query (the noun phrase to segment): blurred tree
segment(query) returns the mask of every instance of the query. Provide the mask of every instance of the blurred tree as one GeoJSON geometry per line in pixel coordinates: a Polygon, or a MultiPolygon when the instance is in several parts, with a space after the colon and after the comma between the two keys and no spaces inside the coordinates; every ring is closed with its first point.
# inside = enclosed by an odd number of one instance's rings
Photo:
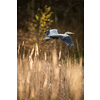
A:
{"type": "Polygon", "coordinates": [[[45,31],[51,28],[51,23],[52,25],[53,20],[51,20],[51,16],[53,12],[51,12],[51,7],[47,7],[47,5],[45,5],[44,10],[44,12],[42,9],[38,8],[37,13],[35,16],[35,20],[34,18],[33,22],[30,22],[29,30],[31,31],[32,37],[28,40],[32,41],[36,41],[39,45],[41,43],[45,36],[46,36],[45,31]]]}
{"type": "MultiPolygon", "coordinates": [[[[74,45],[74,47],[69,47],[67,48],[66,44],[62,43],[64,42],[58,41],[61,43],[61,47],[63,52],[62,55],[68,54],[67,53],[68,50],[65,49],[69,49],[70,53],[71,53],[77,50],[76,42],[76,38],[77,38],[79,45],[79,50],[84,50],[84,0],[17,0],[17,30],[18,28],[17,35],[18,45],[25,41],[25,46],[28,46],[28,48],[33,44],[38,41],[41,42],[43,38],[44,38],[46,34],[43,32],[46,30],[50,28],[50,27],[55,28],[57,28],[59,33],[63,33],[66,31],[71,31],[75,33],[76,34],[70,37],[72,38],[74,45]],[[43,16],[45,15],[44,19],[46,19],[45,9],[45,5],[47,5],[47,9],[49,6],[50,8],[49,14],[51,12],[53,12],[48,20],[51,19],[49,20],[53,19],[53,24],[49,25],[49,22],[51,21],[47,21],[43,20],[43,16]],[[27,27],[33,27],[36,29],[32,30],[31,30],[27,27]],[[48,28],[44,27],[47,26],[48,26],[48,28]],[[37,9],[41,8],[40,9],[40,10],[37,9]],[[37,19],[36,17],[37,15],[37,19]],[[34,22],[33,20],[34,18],[34,22]],[[38,39],[40,40],[37,40],[38,39]]],[[[47,49],[48,46],[44,45],[43,48],[47,49]]],[[[61,48],[59,46],[59,43],[57,43],[57,48],[61,48]]],[[[51,43],[48,44],[51,45],[51,43]]]]}

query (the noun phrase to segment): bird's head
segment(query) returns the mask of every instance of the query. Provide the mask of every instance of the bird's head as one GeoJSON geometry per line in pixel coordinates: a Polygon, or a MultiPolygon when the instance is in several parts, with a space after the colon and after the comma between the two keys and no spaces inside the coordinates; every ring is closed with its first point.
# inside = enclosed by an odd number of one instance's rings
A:
{"type": "Polygon", "coordinates": [[[75,34],[72,32],[66,31],[68,32],[63,33],[68,35],[72,34],[75,34]]]}

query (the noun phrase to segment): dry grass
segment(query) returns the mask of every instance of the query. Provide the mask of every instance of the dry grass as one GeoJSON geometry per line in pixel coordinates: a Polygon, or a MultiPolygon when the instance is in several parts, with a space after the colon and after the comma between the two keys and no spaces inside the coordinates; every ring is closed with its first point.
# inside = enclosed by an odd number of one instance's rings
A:
{"type": "Polygon", "coordinates": [[[21,57],[17,59],[17,99],[20,100],[83,100],[84,90],[83,72],[82,62],[82,58],[80,58],[80,63],[76,63],[76,62],[72,64],[70,59],[67,60],[67,63],[60,62],[60,60],[58,63],[58,58],[60,57],[57,57],[56,49],[53,50],[52,57],[52,62],[50,58],[50,60],[46,60],[46,53],[44,53],[44,60],[39,60],[37,55],[36,54],[38,55],[38,53],[35,54],[34,58],[32,58],[33,53],[35,49],[33,47],[33,49],[28,57],[21,59],[21,57]]]}

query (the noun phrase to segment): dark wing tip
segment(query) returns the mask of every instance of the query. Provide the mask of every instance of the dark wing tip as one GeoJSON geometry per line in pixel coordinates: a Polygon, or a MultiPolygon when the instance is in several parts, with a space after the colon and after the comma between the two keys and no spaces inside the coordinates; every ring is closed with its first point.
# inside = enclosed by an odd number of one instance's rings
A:
{"type": "Polygon", "coordinates": [[[70,37],[71,36],[66,36],[64,37],[65,36],[61,37],[61,40],[66,43],[66,44],[70,46],[74,46],[74,45],[70,37]]]}
{"type": "Polygon", "coordinates": [[[70,46],[74,46],[73,42],[71,45],[70,43],[70,46]]]}
{"type": "Polygon", "coordinates": [[[50,30],[48,30],[45,32],[48,36],[50,34],[50,30]]]}

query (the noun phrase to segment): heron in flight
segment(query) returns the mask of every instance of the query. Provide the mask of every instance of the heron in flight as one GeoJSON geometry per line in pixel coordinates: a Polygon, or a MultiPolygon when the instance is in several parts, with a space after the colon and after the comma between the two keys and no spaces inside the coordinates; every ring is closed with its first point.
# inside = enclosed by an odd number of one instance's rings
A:
{"type": "Polygon", "coordinates": [[[50,38],[57,39],[59,38],[68,45],[70,46],[74,46],[74,45],[69,35],[67,34],[75,34],[71,32],[66,32],[63,34],[58,34],[58,33],[57,29],[49,29],[51,30],[48,30],[45,32],[48,36],[49,37],[45,37],[45,39],[46,41],[52,39],[50,38]]]}

